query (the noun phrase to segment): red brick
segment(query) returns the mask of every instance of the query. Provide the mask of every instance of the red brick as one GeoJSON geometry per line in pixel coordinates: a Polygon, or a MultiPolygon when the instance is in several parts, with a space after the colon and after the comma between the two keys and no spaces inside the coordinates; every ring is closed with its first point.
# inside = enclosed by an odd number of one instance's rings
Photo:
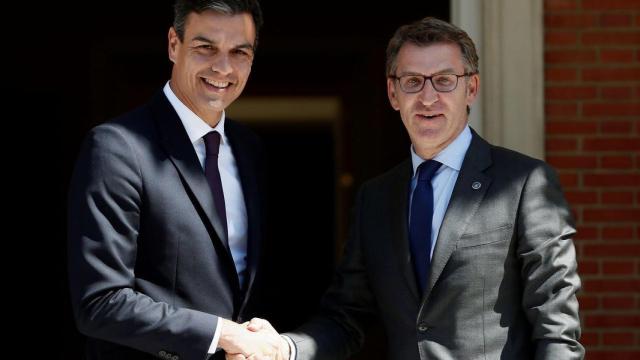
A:
{"type": "Polygon", "coordinates": [[[600,54],[600,58],[603,63],[629,63],[634,61],[634,51],[626,49],[624,50],[617,50],[619,49],[613,50],[611,49],[607,50],[603,49],[600,54]]]}
{"type": "Polygon", "coordinates": [[[640,116],[640,102],[635,103],[614,103],[592,104],[583,104],[583,112],[585,116],[640,116]]]}
{"type": "Polygon", "coordinates": [[[629,293],[634,294],[640,291],[640,280],[636,279],[613,279],[610,278],[606,279],[584,279],[584,290],[590,292],[595,292],[599,293],[604,292],[610,292],[629,293]]]}
{"type": "Polygon", "coordinates": [[[576,28],[589,27],[596,24],[596,16],[589,14],[564,13],[560,14],[549,14],[545,16],[544,22],[545,28],[576,28]]]}
{"type": "Polygon", "coordinates": [[[581,64],[584,63],[594,63],[596,60],[596,54],[594,50],[550,50],[545,52],[544,61],[548,64],[561,64],[566,63],[570,64],[577,63],[581,64]]]}
{"type": "Polygon", "coordinates": [[[628,134],[632,132],[632,123],[628,121],[607,121],[601,123],[601,131],[604,133],[621,133],[628,134]]]}
{"type": "Polygon", "coordinates": [[[577,239],[583,240],[586,239],[590,239],[590,240],[599,238],[598,232],[598,228],[597,227],[580,225],[577,230],[577,239]]]}
{"type": "Polygon", "coordinates": [[[630,169],[633,165],[633,159],[629,156],[625,156],[619,155],[621,156],[603,156],[601,159],[601,167],[609,169],[630,169]]]}
{"type": "Polygon", "coordinates": [[[574,138],[555,138],[551,139],[547,138],[546,141],[546,148],[547,152],[562,151],[566,151],[577,150],[577,140],[574,138]]]}
{"type": "Polygon", "coordinates": [[[604,297],[602,300],[602,304],[603,308],[610,309],[633,309],[635,305],[635,299],[631,296],[624,297],[604,297]]]}
{"type": "MultiPolygon", "coordinates": [[[[580,260],[578,264],[578,273],[581,275],[590,275],[599,274],[599,265],[597,261],[584,260],[580,260]]],[[[587,300],[591,298],[587,298],[585,299],[580,299],[583,300],[587,300]]]]}
{"type": "MultiPolygon", "coordinates": [[[[568,202],[573,205],[578,204],[593,204],[599,201],[598,200],[597,193],[593,191],[566,191],[565,196],[568,202]]],[[[552,165],[554,164],[549,161],[552,165]]],[[[556,166],[558,165],[553,165],[556,166]]]]}
{"type": "Polygon", "coordinates": [[[574,169],[593,168],[597,167],[597,158],[594,156],[550,156],[546,158],[550,164],[555,167],[561,169],[574,169]]]}
{"type": "Polygon", "coordinates": [[[640,0],[582,0],[582,8],[592,10],[602,10],[627,9],[631,10],[640,8],[640,0]]]}
{"type": "Polygon", "coordinates": [[[577,116],[577,104],[573,103],[569,104],[551,104],[547,103],[545,106],[545,114],[548,116],[561,116],[559,117],[568,116],[577,116]]]}
{"type": "Polygon", "coordinates": [[[629,87],[607,87],[600,89],[602,98],[607,99],[617,100],[622,99],[627,99],[632,98],[633,88],[629,87]]]}
{"type": "Polygon", "coordinates": [[[610,327],[629,327],[640,326],[640,315],[615,315],[607,314],[605,315],[590,315],[586,316],[586,325],[590,327],[601,327],[605,328],[610,327]]]}
{"type": "Polygon", "coordinates": [[[589,31],[583,33],[581,38],[583,44],[590,45],[631,45],[640,44],[640,32],[636,31],[589,31]]]}
{"type": "Polygon", "coordinates": [[[583,99],[592,99],[597,96],[597,92],[596,88],[592,87],[547,87],[545,90],[545,98],[551,100],[583,99]]]}
{"type": "Polygon", "coordinates": [[[578,177],[576,173],[560,173],[559,175],[559,179],[562,186],[564,188],[574,187],[578,185],[578,177]]]}
{"type": "Polygon", "coordinates": [[[602,204],[633,204],[633,193],[629,192],[604,192],[602,195],[602,204]]]}
{"type": "Polygon", "coordinates": [[[622,349],[614,350],[594,350],[589,349],[589,350],[586,354],[585,360],[635,360],[640,359],[640,351],[634,350],[620,350],[622,349]]]}
{"type": "Polygon", "coordinates": [[[599,25],[606,27],[623,27],[631,25],[632,19],[630,15],[626,14],[614,14],[608,13],[606,14],[602,14],[599,19],[599,25]]]}
{"type": "Polygon", "coordinates": [[[569,45],[577,43],[577,33],[574,31],[547,31],[545,34],[545,45],[569,45]]]}
{"type": "Polygon", "coordinates": [[[583,149],[586,151],[636,151],[640,150],[640,142],[638,139],[628,138],[592,138],[588,139],[584,139],[583,144],[583,149]]]}
{"type": "Polygon", "coordinates": [[[633,238],[633,227],[604,227],[602,237],[605,241],[608,240],[615,239],[617,240],[622,239],[624,240],[633,238]]]}
{"type": "Polygon", "coordinates": [[[582,76],[583,80],[588,81],[621,81],[623,82],[636,81],[640,80],[640,68],[591,68],[582,70],[582,76]]]}
{"type": "Polygon", "coordinates": [[[636,20],[635,24],[638,25],[640,25],[640,15],[636,15],[636,20]]]}
{"type": "MultiPolygon", "coordinates": [[[[590,332],[586,331],[581,334],[580,343],[584,345],[585,346],[589,346],[598,345],[599,343],[599,334],[596,332],[590,332]]],[[[580,310],[583,310],[582,305],[581,303],[580,306],[580,310]]]]}
{"type": "Polygon", "coordinates": [[[635,263],[630,261],[621,262],[617,261],[615,262],[604,262],[602,269],[603,274],[608,275],[630,275],[634,274],[635,270],[635,263]]]}
{"type": "Polygon", "coordinates": [[[546,11],[553,10],[560,10],[577,9],[577,7],[576,0],[545,0],[544,3],[544,8],[546,11]]]}
{"type": "Polygon", "coordinates": [[[567,135],[580,134],[593,134],[597,132],[598,127],[598,123],[594,122],[574,121],[547,121],[545,129],[547,134],[553,134],[567,135]]]}
{"type": "MultiPolygon", "coordinates": [[[[640,222],[640,208],[636,209],[614,208],[609,208],[607,209],[584,209],[583,215],[584,221],[593,222],[640,222]]],[[[640,244],[635,248],[630,248],[626,250],[635,250],[636,256],[640,256],[640,244]]],[[[613,251],[617,251],[619,250],[611,249],[613,251]]],[[[622,244],[619,249],[622,249],[622,244]]]]}
{"type": "MultiPolygon", "coordinates": [[[[578,299],[580,310],[594,310],[600,308],[599,301],[598,297],[594,296],[590,296],[582,295],[582,294],[578,296],[578,299]]],[[[578,269],[581,275],[584,273],[580,272],[580,268],[578,269]]]]}
{"type": "Polygon", "coordinates": [[[575,81],[577,78],[577,69],[549,68],[545,69],[545,80],[548,82],[564,82],[575,81]]]}
{"type": "Polygon", "coordinates": [[[640,175],[636,174],[617,174],[585,174],[583,179],[585,186],[602,187],[636,187],[640,182],[640,175]]]}
{"type": "Polygon", "coordinates": [[[627,332],[617,332],[613,333],[603,333],[603,345],[634,345],[635,336],[633,333],[627,332]]]}
{"type": "Polygon", "coordinates": [[[627,257],[631,257],[640,256],[640,244],[585,244],[583,248],[585,256],[606,256],[627,257]]]}

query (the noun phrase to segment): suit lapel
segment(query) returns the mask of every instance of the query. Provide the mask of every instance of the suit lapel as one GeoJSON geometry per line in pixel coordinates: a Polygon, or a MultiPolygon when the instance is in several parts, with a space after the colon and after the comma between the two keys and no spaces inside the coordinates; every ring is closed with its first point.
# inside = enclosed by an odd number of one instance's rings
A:
{"type": "Polygon", "coordinates": [[[483,198],[493,179],[482,172],[492,164],[489,144],[481,138],[472,130],[473,137],[469,148],[466,154],[439,232],[432,259],[427,288],[422,299],[427,299],[455,248],[458,241],[464,233],[469,222],[473,217],[478,209],[483,198]]]}
{"type": "MultiPolygon", "coordinates": [[[[213,244],[220,257],[226,263],[231,275],[236,273],[235,266],[228,245],[228,240],[216,212],[212,194],[197,157],[185,129],[173,108],[162,92],[161,92],[152,99],[150,106],[158,127],[160,140],[170,159],[176,168],[189,195],[199,211],[204,223],[210,233],[213,244]]],[[[231,281],[235,289],[234,293],[239,293],[240,289],[237,275],[231,281]]]]}
{"type": "Polygon", "coordinates": [[[390,200],[391,233],[395,243],[393,247],[396,262],[407,286],[418,303],[420,299],[410,253],[408,235],[408,203],[410,188],[410,183],[412,172],[412,166],[409,158],[396,169],[397,174],[391,177],[395,180],[391,188],[390,195],[390,200]]]}

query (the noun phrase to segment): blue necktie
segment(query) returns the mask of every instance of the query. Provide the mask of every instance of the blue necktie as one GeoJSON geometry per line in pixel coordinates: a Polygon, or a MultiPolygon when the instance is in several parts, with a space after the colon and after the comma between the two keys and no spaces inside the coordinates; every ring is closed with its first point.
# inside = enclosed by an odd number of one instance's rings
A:
{"type": "Polygon", "coordinates": [[[211,131],[203,137],[205,144],[206,151],[205,166],[205,175],[213,193],[214,202],[217,214],[223,226],[223,230],[225,233],[225,238],[228,234],[225,201],[218,164],[218,157],[221,135],[216,131],[211,131]]]}
{"type": "Polygon", "coordinates": [[[433,197],[433,188],[431,182],[433,176],[442,164],[434,160],[427,160],[420,165],[417,170],[418,174],[418,180],[413,194],[411,206],[409,235],[410,247],[416,279],[421,294],[423,293],[426,285],[428,273],[430,265],[431,233],[434,202],[433,197]]]}

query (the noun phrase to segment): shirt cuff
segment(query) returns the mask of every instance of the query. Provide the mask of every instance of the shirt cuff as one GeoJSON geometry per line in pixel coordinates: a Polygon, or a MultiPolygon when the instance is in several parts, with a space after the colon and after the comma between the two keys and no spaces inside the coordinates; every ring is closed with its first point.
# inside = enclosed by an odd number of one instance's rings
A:
{"type": "Polygon", "coordinates": [[[222,318],[219,317],[217,323],[213,338],[208,351],[208,354],[213,354],[218,350],[217,348],[219,340],[221,333],[222,318]]]}
{"type": "Polygon", "coordinates": [[[296,348],[294,343],[291,338],[285,335],[281,335],[287,342],[289,346],[290,351],[290,355],[289,360],[296,360],[296,348]]]}

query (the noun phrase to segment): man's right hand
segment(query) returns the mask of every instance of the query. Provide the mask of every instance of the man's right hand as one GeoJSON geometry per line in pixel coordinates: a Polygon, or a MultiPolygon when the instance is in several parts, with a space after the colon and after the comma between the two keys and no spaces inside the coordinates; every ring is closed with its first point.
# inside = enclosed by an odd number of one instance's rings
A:
{"type": "Polygon", "coordinates": [[[240,360],[248,359],[251,360],[289,360],[289,344],[275,330],[268,321],[255,318],[250,322],[241,325],[225,319],[220,319],[223,321],[218,346],[226,352],[227,359],[240,360]]]}

